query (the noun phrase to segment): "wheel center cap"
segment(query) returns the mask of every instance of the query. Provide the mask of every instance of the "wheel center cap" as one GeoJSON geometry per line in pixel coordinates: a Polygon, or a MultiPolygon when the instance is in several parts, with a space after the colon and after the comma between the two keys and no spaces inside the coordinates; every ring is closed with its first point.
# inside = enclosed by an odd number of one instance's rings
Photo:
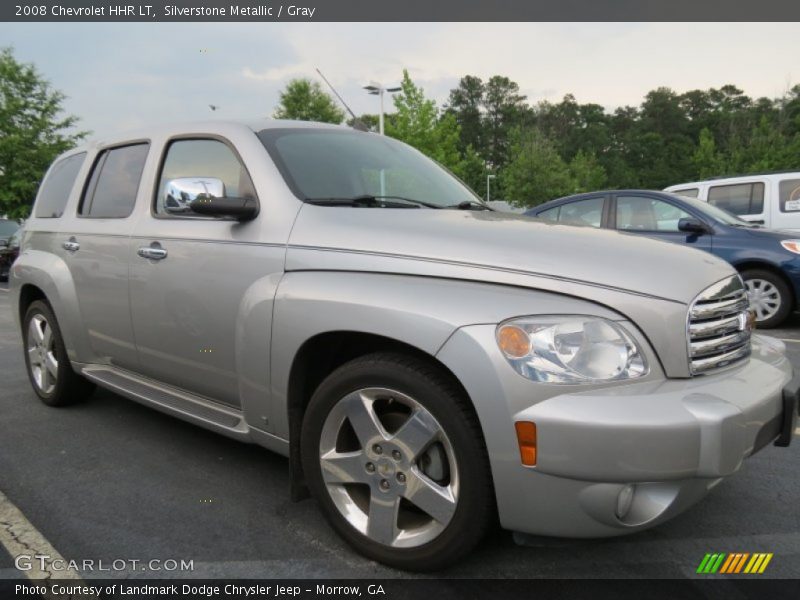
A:
{"type": "Polygon", "coordinates": [[[395,467],[390,460],[383,459],[378,461],[377,465],[377,469],[378,473],[385,477],[393,475],[395,471],[395,467]]]}

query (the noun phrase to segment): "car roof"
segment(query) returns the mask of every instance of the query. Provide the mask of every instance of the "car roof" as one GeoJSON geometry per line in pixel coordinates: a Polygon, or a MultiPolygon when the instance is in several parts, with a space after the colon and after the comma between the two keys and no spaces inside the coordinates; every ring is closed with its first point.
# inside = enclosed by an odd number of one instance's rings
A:
{"type": "Polygon", "coordinates": [[[764,171],[746,174],[725,175],[712,177],[705,179],[675,184],[664,188],[666,192],[678,189],[696,187],[706,184],[713,183],[717,184],[729,182],[733,183],[740,182],[745,182],[752,179],[783,176],[785,175],[794,176],[800,179],[800,171],[795,170],[764,171]]]}
{"type": "Polygon", "coordinates": [[[274,119],[266,117],[249,119],[213,119],[193,121],[179,121],[152,125],[103,136],[89,140],[65,152],[62,156],[84,152],[98,148],[128,141],[145,140],[157,135],[162,136],[169,136],[195,133],[215,133],[223,135],[244,131],[259,132],[266,129],[292,128],[359,131],[344,124],[340,125],[308,121],[274,119]]]}
{"type": "Polygon", "coordinates": [[[665,191],[645,189],[620,189],[616,190],[603,190],[581,193],[562,197],[551,200],[536,206],[526,211],[526,214],[537,212],[566,203],[597,196],[605,196],[613,194],[619,195],[632,194],[663,196],[674,198],[675,194],[665,191]]]}

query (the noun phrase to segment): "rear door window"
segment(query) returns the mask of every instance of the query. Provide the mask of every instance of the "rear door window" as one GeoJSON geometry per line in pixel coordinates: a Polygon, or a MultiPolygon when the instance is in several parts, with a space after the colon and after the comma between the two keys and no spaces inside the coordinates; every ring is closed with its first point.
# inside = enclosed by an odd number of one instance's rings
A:
{"type": "Polygon", "coordinates": [[[537,214],[536,216],[541,219],[548,221],[558,221],[559,216],[560,206],[554,208],[543,211],[537,214]]]}
{"type": "Polygon", "coordinates": [[[709,203],[736,215],[759,215],[763,213],[764,195],[764,183],[760,182],[713,186],[709,189],[708,198],[709,203]]]}
{"type": "Polygon", "coordinates": [[[602,221],[605,197],[595,197],[561,205],[558,220],[560,223],[572,225],[587,225],[599,228],[602,226],[602,221]]]}
{"type": "Polygon", "coordinates": [[[58,218],[62,216],[72,189],[86,156],[85,152],[67,157],[56,162],[43,182],[39,192],[34,215],[38,218],[58,218]]]}
{"type": "Polygon", "coordinates": [[[125,218],[131,214],[135,204],[142,173],[150,144],[141,143],[104,150],[97,158],[88,184],[84,192],[79,212],[81,216],[97,218],[125,218]]]}

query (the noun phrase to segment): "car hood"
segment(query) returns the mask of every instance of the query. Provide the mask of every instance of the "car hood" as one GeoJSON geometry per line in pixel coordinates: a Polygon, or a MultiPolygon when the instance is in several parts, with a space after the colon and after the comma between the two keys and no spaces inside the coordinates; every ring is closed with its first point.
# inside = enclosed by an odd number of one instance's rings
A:
{"type": "Polygon", "coordinates": [[[352,208],[303,205],[290,236],[286,270],[313,269],[387,271],[422,275],[449,276],[456,271],[469,278],[529,287],[532,280],[549,280],[548,288],[560,291],[575,288],[575,284],[597,287],[688,304],[704,288],[736,272],[727,263],[705,252],[641,236],[599,229],[555,224],[528,217],[488,211],[352,208]]]}
{"type": "Polygon", "coordinates": [[[774,240],[778,242],[790,239],[800,239],[800,234],[796,231],[762,228],[735,228],[737,232],[743,233],[752,238],[767,240],[774,240]]]}

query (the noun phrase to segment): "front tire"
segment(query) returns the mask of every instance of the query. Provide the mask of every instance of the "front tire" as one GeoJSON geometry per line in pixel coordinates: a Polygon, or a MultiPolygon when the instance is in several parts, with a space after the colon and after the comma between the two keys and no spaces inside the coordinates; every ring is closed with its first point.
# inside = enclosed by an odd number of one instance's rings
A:
{"type": "Polygon", "coordinates": [[[742,277],[746,287],[751,306],[755,310],[757,327],[763,329],[771,329],[779,326],[788,318],[792,311],[793,296],[789,287],[780,276],[768,270],[753,269],[742,272],[742,277]]]}
{"type": "Polygon", "coordinates": [[[53,311],[47,303],[37,300],[30,304],[23,320],[23,337],[26,367],[32,387],[44,404],[51,406],[64,406],[73,404],[89,396],[94,389],[94,385],[73,371],[68,358],[63,339],[53,311]]]}
{"type": "Polygon", "coordinates": [[[463,392],[435,366],[413,357],[392,353],[378,353],[352,360],[329,375],[314,393],[305,415],[302,429],[301,452],[306,481],[332,527],[361,554],[391,566],[416,571],[437,570],[452,564],[472,550],[486,532],[493,514],[493,490],[486,451],[476,416],[463,392]]]}

